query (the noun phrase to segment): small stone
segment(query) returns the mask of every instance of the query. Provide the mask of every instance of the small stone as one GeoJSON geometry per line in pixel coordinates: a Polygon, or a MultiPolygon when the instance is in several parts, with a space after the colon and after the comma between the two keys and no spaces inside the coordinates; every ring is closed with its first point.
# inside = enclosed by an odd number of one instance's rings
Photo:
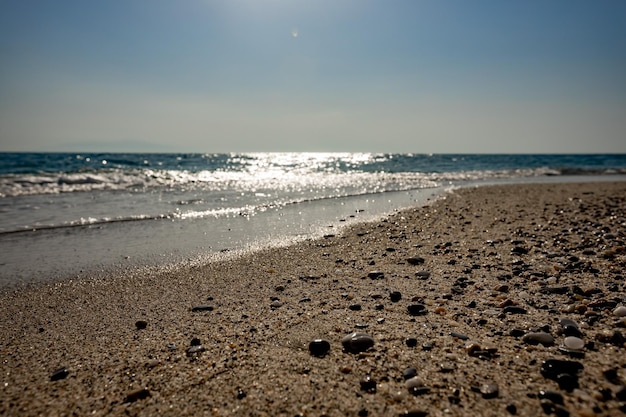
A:
{"type": "Polygon", "coordinates": [[[621,306],[616,307],[613,311],[613,315],[617,316],[618,317],[626,317],[626,306],[621,305],[621,306]]]}
{"type": "Polygon", "coordinates": [[[186,355],[189,357],[193,357],[198,355],[206,350],[202,345],[192,345],[194,346],[190,346],[186,351],[186,355]]]}
{"type": "Polygon", "coordinates": [[[384,277],[384,273],[381,271],[372,271],[368,273],[368,277],[371,279],[383,279],[384,277]]]}
{"type": "Polygon", "coordinates": [[[548,333],[544,332],[532,332],[527,334],[522,337],[522,341],[528,344],[534,345],[541,344],[544,346],[552,346],[554,343],[554,337],[548,333]]]}
{"type": "Polygon", "coordinates": [[[578,375],[584,368],[581,363],[574,361],[560,360],[554,359],[550,359],[543,362],[541,368],[541,374],[546,378],[554,380],[558,383],[560,388],[571,391],[578,386],[578,375]]]}
{"type": "Polygon", "coordinates": [[[413,316],[425,315],[427,312],[426,307],[422,304],[412,304],[408,306],[407,307],[408,313],[413,316]]]}
{"type": "Polygon", "coordinates": [[[423,271],[419,271],[415,274],[417,278],[421,279],[422,280],[426,280],[430,277],[431,273],[432,272],[425,270],[421,270],[423,271]]]}
{"type": "Polygon", "coordinates": [[[353,311],[358,311],[362,309],[361,305],[357,303],[353,304],[350,304],[348,308],[353,311]]]}
{"type": "Polygon", "coordinates": [[[56,369],[50,376],[50,380],[52,381],[56,381],[64,379],[69,375],[69,372],[67,368],[63,367],[56,369]]]}
{"type": "Polygon", "coordinates": [[[363,333],[354,332],[346,336],[342,340],[342,345],[346,351],[353,353],[359,353],[367,350],[374,346],[374,339],[370,335],[363,333]]]}
{"type": "Polygon", "coordinates": [[[430,391],[429,388],[425,387],[423,381],[419,378],[415,377],[411,377],[405,381],[405,385],[409,392],[410,393],[415,396],[427,393],[430,391]]]}
{"type": "Polygon", "coordinates": [[[401,300],[402,296],[402,294],[398,291],[394,291],[390,293],[390,300],[393,302],[398,302],[401,300]]]}
{"type": "Polygon", "coordinates": [[[423,264],[425,261],[425,259],[421,257],[417,256],[413,257],[407,258],[407,262],[412,265],[416,265],[423,264]]]}
{"type": "Polygon", "coordinates": [[[450,331],[450,336],[451,336],[458,339],[463,340],[469,340],[469,337],[466,335],[458,332],[452,331],[451,333],[450,331]]]}
{"type": "Polygon", "coordinates": [[[417,344],[417,339],[415,338],[410,337],[405,340],[405,344],[409,347],[415,347],[417,344]]]}
{"type": "Polygon", "coordinates": [[[404,380],[407,380],[412,378],[416,376],[417,375],[417,371],[416,368],[412,367],[411,367],[404,369],[403,374],[404,380]]]}
{"type": "Polygon", "coordinates": [[[541,390],[538,395],[539,400],[540,399],[546,399],[556,404],[563,404],[564,399],[562,395],[558,392],[549,390],[541,390]]]}
{"type": "Polygon", "coordinates": [[[517,408],[515,404],[509,404],[506,406],[506,410],[509,414],[513,415],[516,415],[517,411],[517,408]]]}
{"type": "Polygon", "coordinates": [[[527,314],[527,310],[519,306],[511,305],[507,306],[503,309],[503,313],[510,314],[527,314]]]}
{"type": "Polygon", "coordinates": [[[315,339],[309,343],[308,348],[312,356],[321,357],[325,356],[329,352],[330,348],[330,343],[323,339],[315,339]]]}
{"type": "Polygon", "coordinates": [[[491,382],[481,385],[480,391],[482,395],[483,398],[488,399],[494,398],[498,397],[499,393],[499,389],[498,385],[494,382],[491,382]]]}
{"type": "Polygon", "coordinates": [[[190,342],[190,346],[200,346],[201,344],[201,342],[199,338],[193,338],[190,342]]]}
{"type": "Polygon", "coordinates": [[[274,309],[281,307],[283,304],[282,302],[278,300],[274,300],[270,305],[271,308],[274,309]]]}
{"type": "Polygon", "coordinates": [[[512,254],[520,255],[523,254],[528,254],[529,250],[520,246],[515,246],[511,251],[512,254]]]}
{"type": "Polygon", "coordinates": [[[581,339],[577,337],[573,336],[569,336],[564,339],[563,344],[567,349],[576,350],[581,350],[585,347],[585,342],[581,339]]]}
{"type": "Polygon", "coordinates": [[[214,307],[210,305],[197,305],[199,306],[194,306],[191,311],[194,312],[214,311],[214,307]]]}
{"type": "Polygon", "coordinates": [[[244,399],[247,395],[247,394],[243,389],[239,388],[237,390],[237,399],[239,400],[244,399]]]}
{"type": "Polygon", "coordinates": [[[130,393],[125,397],[124,402],[126,403],[130,403],[147,398],[151,396],[150,392],[147,388],[143,388],[134,391],[130,393]]]}
{"type": "Polygon", "coordinates": [[[377,382],[374,380],[368,375],[366,376],[360,380],[360,386],[361,390],[366,392],[369,393],[375,393],[376,391],[377,382]]]}
{"type": "Polygon", "coordinates": [[[560,324],[564,335],[569,336],[582,337],[582,334],[577,324],[577,323],[572,320],[564,318],[560,320],[560,324]]]}

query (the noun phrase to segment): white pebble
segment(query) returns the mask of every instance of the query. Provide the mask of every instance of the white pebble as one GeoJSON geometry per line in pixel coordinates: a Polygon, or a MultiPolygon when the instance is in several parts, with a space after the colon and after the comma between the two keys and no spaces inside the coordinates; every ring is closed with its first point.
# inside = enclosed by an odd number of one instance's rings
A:
{"type": "Polygon", "coordinates": [[[625,317],[626,315],[626,306],[621,305],[621,306],[616,307],[613,312],[614,315],[620,317],[625,317]]]}

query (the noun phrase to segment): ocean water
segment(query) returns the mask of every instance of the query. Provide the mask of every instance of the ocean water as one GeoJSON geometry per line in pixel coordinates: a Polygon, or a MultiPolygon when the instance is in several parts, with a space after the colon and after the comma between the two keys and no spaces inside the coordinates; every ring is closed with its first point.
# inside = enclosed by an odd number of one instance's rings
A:
{"type": "Polygon", "coordinates": [[[626,173],[626,154],[560,155],[494,155],[325,153],[179,154],[84,154],[62,153],[0,153],[0,285],[44,280],[110,268],[176,262],[253,245],[275,244],[305,238],[356,221],[369,220],[396,209],[420,203],[449,187],[485,182],[562,180],[568,178],[622,178],[626,173]]]}

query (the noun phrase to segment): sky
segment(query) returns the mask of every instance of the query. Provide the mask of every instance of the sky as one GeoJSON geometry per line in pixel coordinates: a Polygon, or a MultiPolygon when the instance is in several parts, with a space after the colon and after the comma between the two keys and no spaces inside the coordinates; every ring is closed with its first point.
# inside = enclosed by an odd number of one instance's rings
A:
{"type": "Polygon", "coordinates": [[[298,151],[466,153],[626,153],[626,0],[217,0],[0,0],[0,151],[215,152],[298,151]]]}

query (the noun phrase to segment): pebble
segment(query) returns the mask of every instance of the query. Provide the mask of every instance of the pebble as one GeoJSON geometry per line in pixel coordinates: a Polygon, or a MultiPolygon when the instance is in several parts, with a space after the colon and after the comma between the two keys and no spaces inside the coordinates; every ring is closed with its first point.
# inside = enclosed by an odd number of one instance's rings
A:
{"type": "Polygon", "coordinates": [[[417,256],[413,257],[407,258],[407,262],[412,265],[416,265],[423,264],[425,261],[425,259],[421,257],[417,256]]]}
{"type": "Polygon", "coordinates": [[[377,382],[374,380],[368,375],[366,376],[360,380],[360,387],[362,391],[364,391],[368,393],[376,393],[376,390],[377,382]]]}
{"type": "Polygon", "coordinates": [[[150,391],[146,388],[142,388],[134,391],[130,393],[125,397],[124,402],[126,403],[130,403],[150,397],[151,395],[150,391]]]}
{"type": "Polygon", "coordinates": [[[562,345],[568,349],[575,350],[581,350],[585,347],[585,342],[581,339],[577,337],[573,336],[569,336],[565,338],[562,345]]]}
{"type": "Polygon", "coordinates": [[[412,337],[410,337],[405,340],[405,344],[409,347],[415,347],[417,344],[417,339],[412,337]]]}
{"type": "Polygon", "coordinates": [[[469,340],[469,337],[466,335],[458,332],[452,331],[451,333],[450,331],[450,336],[457,338],[461,340],[469,340]]]}
{"type": "Polygon", "coordinates": [[[498,397],[499,393],[499,386],[494,382],[490,382],[482,385],[481,384],[480,391],[481,393],[483,398],[488,399],[494,398],[498,397]]]}
{"type": "Polygon", "coordinates": [[[504,313],[509,314],[527,314],[528,311],[522,307],[518,306],[510,305],[508,306],[507,306],[503,309],[504,313]]]}
{"type": "Polygon", "coordinates": [[[426,280],[430,277],[431,273],[432,272],[425,270],[421,270],[423,271],[419,271],[415,274],[416,276],[417,277],[422,280],[426,280]]]}
{"type": "Polygon", "coordinates": [[[423,304],[412,304],[407,306],[407,309],[410,315],[415,316],[424,315],[428,312],[423,304]]]}
{"type": "Polygon", "coordinates": [[[427,393],[431,390],[424,386],[424,381],[417,377],[411,377],[405,381],[405,385],[409,392],[410,393],[415,396],[427,393]]]}
{"type": "Polygon", "coordinates": [[[309,343],[308,349],[311,355],[318,357],[322,357],[326,355],[330,350],[330,343],[323,339],[315,339],[309,343]]]}
{"type": "Polygon", "coordinates": [[[368,273],[368,277],[371,279],[383,279],[384,277],[384,273],[381,271],[372,271],[368,273]]]}
{"type": "Polygon", "coordinates": [[[626,317],[626,306],[622,306],[624,305],[616,307],[613,311],[613,314],[618,317],[626,317]]]}
{"type": "Polygon", "coordinates": [[[201,345],[192,345],[194,346],[190,346],[186,351],[186,355],[190,357],[196,356],[202,352],[204,352],[206,349],[201,345]]]}
{"type": "Polygon", "coordinates": [[[141,330],[146,329],[147,325],[148,325],[147,321],[141,320],[137,320],[139,321],[136,321],[135,325],[138,330],[141,330]]]}
{"type": "Polygon", "coordinates": [[[528,344],[536,345],[541,344],[544,346],[552,346],[555,340],[553,336],[548,333],[544,332],[532,332],[528,333],[522,337],[522,341],[528,344]]]}
{"type": "Polygon", "coordinates": [[[201,305],[197,306],[194,306],[191,311],[194,312],[213,311],[214,309],[214,307],[210,305],[201,305]]]}
{"type": "Polygon", "coordinates": [[[404,369],[403,374],[404,380],[407,380],[412,378],[416,376],[417,375],[417,371],[416,368],[412,367],[411,367],[404,369]]]}
{"type": "Polygon", "coordinates": [[[69,371],[66,367],[62,367],[57,369],[50,375],[50,380],[52,381],[56,381],[64,379],[69,375],[69,371]]]}
{"type": "Polygon", "coordinates": [[[550,359],[543,362],[541,366],[541,374],[546,378],[554,380],[558,383],[560,388],[571,392],[573,389],[578,387],[578,375],[584,368],[581,363],[574,361],[560,360],[554,359],[550,359]]]}
{"type": "Polygon", "coordinates": [[[359,353],[365,351],[370,348],[374,346],[374,339],[369,335],[364,333],[354,332],[342,338],[342,345],[346,351],[353,353],[359,353]]]}
{"type": "Polygon", "coordinates": [[[353,311],[358,311],[362,309],[362,306],[360,304],[357,303],[349,305],[349,309],[353,311]]]}
{"type": "Polygon", "coordinates": [[[402,296],[402,294],[398,291],[394,291],[390,293],[390,300],[393,302],[398,302],[401,300],[402,296]]]}
{"type": "Polygon", "coordinates": [[[270,305],[271,308],[274,309],[281,307],[283,304],[282,302],[278,300],[274,300],[270,305]]]}
{"type": "Polygon", "coordinates": [[[563,398],[562,394],[556,391],[546,390],[540,390],[538,396],[539,399],[546,399],[556,404],[563,404],[564,399],[563,398]]]}
{"type": "Polygon", "coordinates": [[[582,337],[582,334],[577,324],[577,323],[572,320],[565,318],[559,321],[560,324],[564,335],[569,336],[582,337]]]}

